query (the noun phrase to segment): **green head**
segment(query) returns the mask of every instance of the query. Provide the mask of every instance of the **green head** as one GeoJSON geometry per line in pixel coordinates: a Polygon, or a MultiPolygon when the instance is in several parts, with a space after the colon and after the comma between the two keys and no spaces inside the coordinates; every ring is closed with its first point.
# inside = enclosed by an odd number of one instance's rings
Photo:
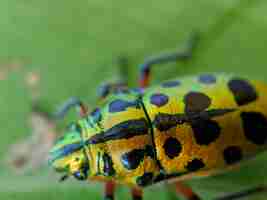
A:
{"type": "Polygon", "coordinates": [[[85,180],[88,178],[89,168],[89,163],[88,156],[86,152],[86,149],[83,138],[82,139],[81,129],[78,123],[76,123],[71,125],[63,136],[57,140],[53,148],[49,153],[49,164],[58,172],[62,172],[63,176],[61,180],[63,180],[69,176],[73,176],[79,180],[85,180]]]}

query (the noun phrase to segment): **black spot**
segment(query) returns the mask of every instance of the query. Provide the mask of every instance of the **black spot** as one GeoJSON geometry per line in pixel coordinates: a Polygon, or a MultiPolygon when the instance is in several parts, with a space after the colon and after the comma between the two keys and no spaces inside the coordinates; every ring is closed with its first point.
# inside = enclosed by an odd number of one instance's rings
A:
{"type": "Polygon", "coordinates": [[[138,108],[139,110],[140,106],[137,101],[129,102],[131,101],[127,101],[120,99],[119,99],[112,101],[109,105],[109,112],[111,112],[111,113],[124,111],[128,108],[131,107],[138,108]]]}
{"type": "Polygon", "coordinates": [[[236,146],[229,146],[231,147],[227,147],[224,151],[223,153],[224,155],[224,159],[227,164],[233,164],[239,162],[242,158],[242,152],[240,147],[236,146]]]}
{"type": "Polygon", "coordinates": [[[121,161],[124,167],[129,170],[132,170],[137,168],[142,160],[144,159],[145,153],[143,149],[135,149],[131,151],[123,154],[121,157],[121,161]]]}
{"type": "Polygon", "coordinates": [[[171,159],[172,159],[178,156],[180,153],[182,149],[181,143],[175,138],[173,137],[169,137],[165,142],[163,146],[164,150],[165,150],[165,154],[171,159]]]}
{"type": "Polygon", "coordinates": [[[200,83],[207,84],[211,84],[216,83],[216,77],[214,75],[210,74],[203,74],[199,76],[198,80],[200,83]]]}
{"type": "Polygon", "coordinates": [[[154,158],[154,154],[155,154],[153,147],[154,146],[148,145],[146,145],[145,148],[145,155],[150,157],[153,158],[154,158]]]}
{"type": "Polygon", "coordinates": [[[162,83],[162,87],[165,88],[169,88],[179,86],[181,84],[180,81],[176,80],[172,80],[174,81],[169,81],[162,83]]]}
{"type": "Polygon", "coordinates": [[[101,112],[99,108],[96,108],[95,110],[90,113],[92,114],[90,114],[93,119],[93,120],[95,123],[99,123],[102,119],[102,117],[101,112]]]}
{"type": "Polygon", "coordinates": [[[190,92],[185,96],[184,100],[185,106],[185,111],[186,113],[199,112],[203,111],[207,108],[208,108],[211,103],[211,99],[206,95],[202,93],[198,92],[190,92]]]}
{"type": "Polygon", "coordinates": [[[198,159],[196,158],[191,161],[187,163],[186,168],[188,170],[192,172],[202,169],[204,166],[205,168],[205,165],[201,159],[198,159]]]}
{"type": "Polygon", "coordinates": [[[158,107],[159,107],[163,106],[167,104],[169,99],[168,96],[167,96],[163,94],[153,94],[150,98],[150,103],[157,106],[158,107]]]}
{"type": "Polygon", "coordinates": [[[266,117],[262,114],[257,112],[242,112],[241,114],[241,118],[243,122],[243,127],[246,138],[251,142],[255,144],[262,145],[266,143],[267,137],[267,121],[266,117]]]}
{"type": "Polygon", "coordinates": [[[147,120],[143,118],[136,120],[130,120],[122,122],[116,125],[104,132],[93,136],[88,140],[87,139],[86,144],[96,144],[105,142],[110,140],[125,139],[131,138],[138,135],[143,135],[148,134],[149,128],[148,129],[149,126],[147,120]]]}
{"type": "Polygon", "coordinates": [[[197,144],[202,145],[208,145],[213,142],[219,137],[221,129],[216,121],[210,120],[199,119],[197,120],[192,122],[191,126],[193,130],[194,136],[196,140],[197,144]]]}
{"type": "Polygon", "coordinates": [[[151,145],[147,145],[146,144],[145,149],[135,149],[129,152],[125,153],[121,156],[121,161],[123,165],[126,169],[131,170],[136,169],[143,160],[144,160],[145,156],[150,156],[148,157],[154,158],[154,151],[152,146],[151,145]]]}
{"type": "Polygon", "coordinates": [[[141,176],[136,179],[136,182],[138,186],[142,187],[147,186],[151,184],[152,184],[153,180],[153,173],[149,172],[144,173],[142,176],[141,176]]]}
{"type": "Polygon", "coordinates": [[[239,106],[247,104],[256,100],[257,99],[257,95],[256,91],[252,85],[248,82],[246,80],[238,79],[231,79],[233,80],[229,81],[228,86],[231,91],[233,94],[236,102],[239,106]]]}
{"type": "Polygon", "coordinates": [[[104,161],[103,171],[105,176],[113,176],[115,173],[115,169],[113,167],[113,162],[111,157],[106,153],[104,153],[103,156],[103,163],[104,161]]]}

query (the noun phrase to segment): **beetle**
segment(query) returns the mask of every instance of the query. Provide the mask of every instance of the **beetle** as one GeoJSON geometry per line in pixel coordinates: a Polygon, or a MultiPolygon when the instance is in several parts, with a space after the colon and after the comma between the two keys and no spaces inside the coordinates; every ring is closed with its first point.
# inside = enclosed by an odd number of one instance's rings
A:
{"type": "MultiPolygon", "coordinates": [[[[211,175],[228,170],[236,166],[241,162],[250,158],[265,150],[267,146],[267,85],[259,81],[251,80],[227,74],[202,74],[184,77],[167,81],[155,86],[149,87],[151,70],[154,65],[173,61],[190,59],[199,37],[194,33],[190,38],[184,51],[165,54],[147,59],[141,66],[138,89],[129,89],[124,82],[108,84],[101,87],[100,94],[101,104],[91,112],[88,112],[86,106],[77,98],[71,98],[57,111],[57,117],[64,117],[70,108],[75,107],[79,109],[81,118],[70,125],[65,134],[59,138],[50,152],[49,163],[55,170],[64,174],[62,181],[71,176],[82,181],[92,180],[105,182],[105,190],[104,199],[114,199],[115,184],[123,184],[131,187],[132,200],[141,200],[143,195],[143,188],[152,185],[165,181],[175,185],[177,193],[181,194],[188,200],[198,200],[202,199],[191,188],[182,183],[183,180],[211,175]]],[[[266,191],[266,186],[260,186],[251,189],[228,195],[220,199],[230,200],[258,192],[266,191]]]]}

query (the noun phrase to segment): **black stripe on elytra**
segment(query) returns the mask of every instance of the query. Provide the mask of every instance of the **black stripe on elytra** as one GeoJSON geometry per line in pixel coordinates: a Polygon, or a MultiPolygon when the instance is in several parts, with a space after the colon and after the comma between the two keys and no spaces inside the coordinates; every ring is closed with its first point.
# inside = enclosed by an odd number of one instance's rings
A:
{"type": "Polygon", "coordinates": [[[130,120],[122,122],[114,126],[106,131],[99,134],[97,134],[93,136],[88,140],[87,139],[86,144],[94,144],[103,143],[110,140],[126,139],[131,138],[135,136],[148,134],[149,129],[149,125],[146,119],[145,118],[141,118],[141,119],[134,120],[130,120]]]}
{"type": "Polygon", "coordinates": [[[173,114],[161,113],[157,114],[153,122],[153,125],[160,131],[166,131],[170,129],[171,128],[175,127],[180,124],[188,123],[192,123],[197,121],[201,119],[203,120],[203,119],[207,120],[212,118],[214,117],[221,116],[228,113],[235,111],[235,109],[213,109],[209,110],[195,113],[186,114],[173,114]]]}

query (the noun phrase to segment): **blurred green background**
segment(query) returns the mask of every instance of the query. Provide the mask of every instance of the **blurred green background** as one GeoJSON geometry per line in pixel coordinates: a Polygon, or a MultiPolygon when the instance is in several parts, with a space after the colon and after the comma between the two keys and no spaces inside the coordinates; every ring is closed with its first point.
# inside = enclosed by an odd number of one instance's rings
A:
{"type": "MultiPolygon", "coordinates": [[[[178,48],[193,30],[201,31],[201,40],[192,61],[185,63],[174,63],[154,68],[153,83],[157,83],[165,79],[200,72],[232,72],[259,79],[267,80],[267,19],[266,14],[267,2],[263,0],[203,0],[131,1],[119,0],[115,1],[93,0],[70,1],[56,0],[0,0],[0,111],[1,132],[0,147],[0,199],[10,200],[35,199],[64,200],[81,199],[101,199],[101,184],[85,184],[72,180],[60,184],[57,177],[45,166],[38,170],[21,175],[13,172],[5,162],[10,145],[30,135],[32,130],[28,120],[32,107],[32,103],[37,97],[40,104],[46,111],[51,112],[61,103],[71,96],[78,96],[92,107],[96,102],[96,88],[101,82],[116,79],[118,70],[113,63],[114,58],[120,55],[125,55],[129,57],[129,82],[130,86],[136,86],[138,70],[137,65],[143,61],[145,57],[164,51],[170,51],[178,48]]],[[[226,192],[232,192],[240,189],[267,182],[267,154],[262,154],[236,172],[205,179],[187,181],[204,199],[210,199],[226,192]]],[[[148,188],[144,199],[168,199],[169,194],[164,187],[148,188]]],[[[128,189],[119,189],[118,199],[130,199],[127,193],[128,189]]],[[[264,194],[251,197],[246,199],[266,199],[264,194]]],[[[59,123],[59,128],[68,122],[67,119],[59,123]]]]}

